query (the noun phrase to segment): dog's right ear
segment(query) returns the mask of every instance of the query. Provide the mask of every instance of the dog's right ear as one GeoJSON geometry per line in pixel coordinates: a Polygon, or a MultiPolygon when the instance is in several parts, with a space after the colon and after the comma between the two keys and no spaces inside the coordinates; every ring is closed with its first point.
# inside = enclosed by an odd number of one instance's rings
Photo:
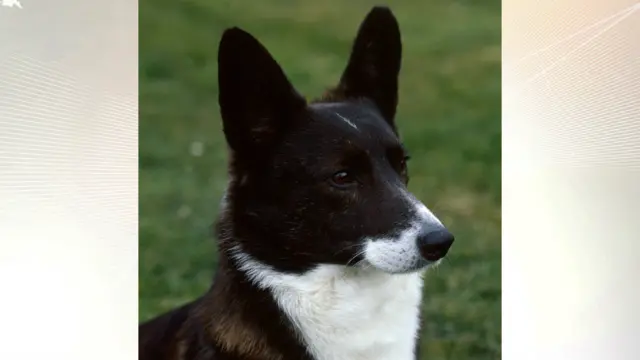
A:
{"type": "Polygon", "coordinates": [[[273,145],[294,119],[305,107],[306,101],[293,87],[280,67],[269,53],[253,36],[238,28],[231,28],[225,31],[219,44],[218,65],[219,102],[224,132],[230,148],[239,155],[258,156],[269,146],[273,145]]]}

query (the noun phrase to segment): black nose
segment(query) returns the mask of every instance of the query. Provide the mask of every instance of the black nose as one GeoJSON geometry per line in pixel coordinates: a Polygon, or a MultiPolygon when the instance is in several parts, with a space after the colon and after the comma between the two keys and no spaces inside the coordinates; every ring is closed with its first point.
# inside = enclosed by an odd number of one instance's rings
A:
{"type": "Polygon", "coordinates": [[[436,261],[442,258],[446,255],[454,241],[454,236],[448,231],[444,229],[436,231],[425,232],[418,235],[417,242],[418,247],[421,254],[426,260],[432,261],[436,261]]]}

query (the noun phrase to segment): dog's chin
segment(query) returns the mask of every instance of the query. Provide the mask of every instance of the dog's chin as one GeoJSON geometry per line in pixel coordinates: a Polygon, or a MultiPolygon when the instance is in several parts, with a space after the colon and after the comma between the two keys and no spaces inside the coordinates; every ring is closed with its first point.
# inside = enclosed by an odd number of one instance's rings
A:
{"type": "Polygon", "coordinates": [[[420,258],[421,259],[408,259],[405,262],[401,261],[377,261],[373,259],[365,259],[357,265],[364,269],[369,269],[393,275],[409,274],[414,273],[421,273],[430,268],[437,266],[440,262],[440,260],[436,261],[431,261],[420,258]]]}

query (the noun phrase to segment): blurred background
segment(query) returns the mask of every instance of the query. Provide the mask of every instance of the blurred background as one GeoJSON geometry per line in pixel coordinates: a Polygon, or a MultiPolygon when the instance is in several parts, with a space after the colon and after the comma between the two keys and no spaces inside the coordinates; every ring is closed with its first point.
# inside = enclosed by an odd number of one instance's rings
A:
{"type": "MultiPolygon", "coordinates": [[[[140,228],[139,307],[140,321],[200,296],[209,287],[217,258],[211,228],[226,181],[226,147],[217,105],[217,46],[223,29],[236,25],[255,35],[280,63],[296,87],[310,99],[320,95],[324,89],[336,83],[346,63],[357,28],[375,1],[230,0],[139,0],[140,117],[139,142],[139,220],[140,228]]],[[[446,261],[426,276],[421,360],[500,359],[501,319],[501,214],[500,209],[501,177],[501,74],[501,13],[499,0],[399,0],[388,3],[398,18],[403,36],[403,64],[400,80],[400,102],[397,122],[402,136],[412,155],[410,189],[440,217],[456,236],[456,242],[446,261]]]]}

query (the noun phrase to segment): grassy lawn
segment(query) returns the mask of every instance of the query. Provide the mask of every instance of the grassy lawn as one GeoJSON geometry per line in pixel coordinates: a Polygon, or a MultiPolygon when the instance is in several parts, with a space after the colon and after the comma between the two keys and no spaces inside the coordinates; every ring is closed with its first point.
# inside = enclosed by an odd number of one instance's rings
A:
{"type": "MultiPolygon", "coordinates": [[[[305,1],[141,0],[140,5],[140,288],[139,313],[142,320],[196,297],[205,291],[210,283],[216,256],[210,229],[226,180],[226,151],[217,104],[216,54],[218,42],[224,27],[241,26],[262,41],[281,64],[298,89],[312,98],[336,82],[346,63],[349,49],[359,23],[374,3],[367,1],[305,1]]],[[[446,262],[426,276],[422,359],[450,359],[500,359],[501,320],[500,195],[501,186],[500,81],[500,2],[496,0],[473,1],[467,0],[396,0],[392,6],[403,32],[404,50],[398,125],[411,154],[411,190],[431,208],[456,235],[457,240],[446,262]]]]}

